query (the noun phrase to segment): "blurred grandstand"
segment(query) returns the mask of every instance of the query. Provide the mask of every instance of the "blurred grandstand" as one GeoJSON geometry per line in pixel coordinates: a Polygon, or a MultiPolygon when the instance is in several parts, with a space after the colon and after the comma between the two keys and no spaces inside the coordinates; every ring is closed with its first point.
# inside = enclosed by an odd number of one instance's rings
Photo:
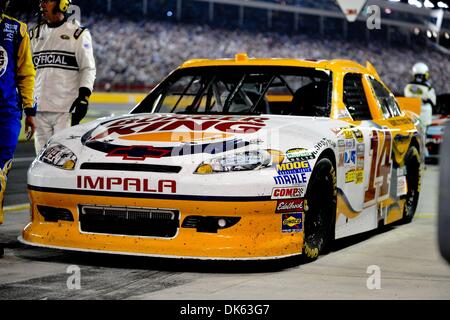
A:
{"type": "MultiPolygon", "coordinates": [[[[402,94],[404,85],[409,81],[411,66],[418,61],[423,61],[429,66],[432,80],[438,94],[450,92],[450,15],[448,0],[398,0],[392,1],[368,0],[357,21],[349,24],[335,0],[275,0],[271,1],[215,0],[135,0],[131,1],[109,0],[73,0],[81,9],[81,22],[92,31],[98,71],[96,85],[96,90],[121,91],[146,91],[186,59],[194,58],[220,58],[233,57],[236,52],[246,52],[253,57],[282,57],[320,59],[347,58],[363,63],[369,59],[376,67],[381,77],[395,92],[402,94]],[[369,5],[378,5],[381,9],[381,30],[369,30],[366,26],[369,5]],[[438,9],[444,11],[440,28],[436,28],[438,9]]],[[[38,0],[14,1],[11,13],[27,21],[31,26],[37,23],[38,0]]]]}

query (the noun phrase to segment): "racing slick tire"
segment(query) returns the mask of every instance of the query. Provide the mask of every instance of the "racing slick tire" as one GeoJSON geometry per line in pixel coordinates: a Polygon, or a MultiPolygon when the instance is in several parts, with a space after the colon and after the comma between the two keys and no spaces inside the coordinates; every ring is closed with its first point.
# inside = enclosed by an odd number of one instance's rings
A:
{"type": "Polygon", "coordinates": [[[411,146],[407,152],[405,156],[405,164],[407,173],[406,177],[407,183],[407,193],[405,198],[406,200],[403,213],[403,217],[400,223],[410,223],[412,220],[416,211],[418,203],[420,188],[420,181],[421,177],[420,166],[420,156],[418,151],[415,146],[411,146]]]}
{"type": "Polygon", "coordinates": [[[315,260],[321,254],[325,252],[329,247],[330,242],[334,239],[334,235],[336,208],[336,199],[337,193],[335,168],[330,160],[326,158],[322,158],[317,162],[312,173],[305,198],[304,219],[303,223],[304,227],[304,237],[302,255],[305,262],[309,262],[315,260]]]}

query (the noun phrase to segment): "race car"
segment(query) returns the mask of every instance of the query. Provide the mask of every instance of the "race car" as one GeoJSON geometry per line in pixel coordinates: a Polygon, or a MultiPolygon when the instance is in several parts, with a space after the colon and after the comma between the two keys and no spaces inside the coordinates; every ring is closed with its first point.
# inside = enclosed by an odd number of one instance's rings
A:
{"type": "Polygon", "coordinates": [[[245,54],[238,54],[232,59],[187,61],[165,78],[129,114],[96,120],[73,127],[53,136],[28,170],[28,186],[31,203],[31,221],[24,229],[19,241],[34,246],[82,251],[165,257],[233,260],[238,259],[270,259],[300,255],[310,262],[326,251],[333,240],[375,229],[381,225],[411,221],[417,207],[423,163],[424,142],[417,115],[409,110],[406,102],[403,110],[370,63],[365,67],[355,62],[343,60],[315,61],[311,60],[250,58],[245,54]]]}

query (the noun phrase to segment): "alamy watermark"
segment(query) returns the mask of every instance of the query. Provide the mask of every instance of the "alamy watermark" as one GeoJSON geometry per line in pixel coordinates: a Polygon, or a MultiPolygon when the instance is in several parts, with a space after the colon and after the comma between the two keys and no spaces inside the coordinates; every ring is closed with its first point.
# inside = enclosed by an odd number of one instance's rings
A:
{"type": "Polygon", "coordinates": [[[81,25],[81,10],[79,6],[75,5],[71,5],[67,11],[68,21],[73,23],[75,20],[79,22],[81,25]]]}
{"type": "Polygon", "coordinates": [[[367,278],[366,283],[366,285],[369,290],[372,290],[377,289],[377,290],[381,289],[381,269],[379,266],[375,265],[371,265],[367,267],[366,273],[371,275],[367,278]]]}
{"type": "Polygon", "coordinates": [[[79,266],[75,265],[71,265],[67,267],[66,272],[66,273],[70,274],[66,282],[67,288],[70,290],[80,290],[81,288],[81,270],[79,266]]]}
{"type": "Polygon", "coordinates": [[[375,5],[371,5],[367,7],[367,14],[366,27],[370,30],[374,30],[374,29],[378,30],[381,29],[381,10],[379,6],[375,5]]]}

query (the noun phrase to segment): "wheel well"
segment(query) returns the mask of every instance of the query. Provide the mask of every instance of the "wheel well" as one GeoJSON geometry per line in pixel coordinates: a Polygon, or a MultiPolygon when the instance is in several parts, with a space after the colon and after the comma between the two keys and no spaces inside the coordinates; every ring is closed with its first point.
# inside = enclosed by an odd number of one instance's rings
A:
{"type": "Polygon", "coordinates": [[[326,158],[331,161],[335,170],[336,170],[336,158],[333,150],[331,149],[325,149],[320,155],[317,160],[318,161],[323,158],[326,158]]]}

